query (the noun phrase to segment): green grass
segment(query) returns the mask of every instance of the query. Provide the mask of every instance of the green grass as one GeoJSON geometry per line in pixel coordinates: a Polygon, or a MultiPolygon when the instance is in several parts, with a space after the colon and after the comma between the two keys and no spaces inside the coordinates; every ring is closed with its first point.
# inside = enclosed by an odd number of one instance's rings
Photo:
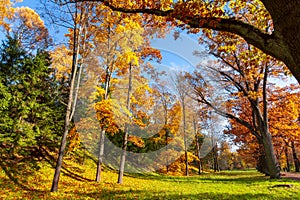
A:
{"type": "Polygon", "coordinates": [[[99,184],[93,181],[95,170],[95,166],[90,163],[88,166],[79,166],[70,165],[69,168],[74,173],[73,175],[76,179],[84,177],[87,180],[79,181],[69,177],[70,174],[66,173],[61,177],[58,192],[54,193],[49,192],[54,169],[44,164],[41,170],[27,179],[26,188],[15,184],[6,177],[2,171],[0,174],[0,199],[102,199],[170,199],[174,200],[179,199],[231,199],[236,199],[240,200],[245,199],[257,199],[261,200],[268,199],[276,199],[280,200],[293,199],[300,199],[300,183],[289,179],[271,180],[264,176],[254,171],[229,171],[217,173],[205,174],[200,176],[180,177],[159,175],[157,174],[133,174],[124,176],[124,184],[120,185],[116,183],[117,175],[115,172],[107,170],[102,174],[102,180],[99,184]],[[271,187],[278,184],[293,184],[292,188],[280,187],[271,187]]]}

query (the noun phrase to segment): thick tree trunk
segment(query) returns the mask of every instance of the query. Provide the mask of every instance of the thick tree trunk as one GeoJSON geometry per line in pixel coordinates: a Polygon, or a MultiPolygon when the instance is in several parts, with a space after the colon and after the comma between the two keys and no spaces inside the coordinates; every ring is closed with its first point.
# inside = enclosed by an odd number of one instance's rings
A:
{"type": "Polygon", "coordinates": [[[269,176],[269,171],[268,166],[266,160],[265,152],[264,148],[262,144],[258,145],[260,146],[260,154],[258,158],[257,169],[260,172],[268,176],[269,176]]]}
{"type": "Polygon", "coordinates": [[[299,159],[298,159],[294,143],[294,141],[292,141],[291,145],[292,151],[294,162],[295,168],[295,172],[299,172],[299,159]]]}
{"type": "Polygon", "coordinates": [[[268,121],[268,113],[267,92],[267,81],[269,69],[269,68],[268,64],[265,68],[264,72],[263,85],[263,109],[262,116],[260,110],[258,101],[256,101],[256,103],[253,107],[253,109],[256,113],[258,127],[261,133],[261,138],[264,149],[264,151],[266,158],[266,162],[268,167],[268,171],[270,176],[270,178],[274,179],[275,178],[280,178],[280,169],[276,156],[272,139],[272,136],[269,131],[268,121]]]}
{"type": "Polygon", "coordinates": [[[263,144],[266,158],[266,164],[267,162],[270,178],[274,179],[275,178],[280,178],[280,169],[278,165],[274,149],[272,139],[272,137],[269,132],[265,133],[262,140],[263,140],[263,144]]]}

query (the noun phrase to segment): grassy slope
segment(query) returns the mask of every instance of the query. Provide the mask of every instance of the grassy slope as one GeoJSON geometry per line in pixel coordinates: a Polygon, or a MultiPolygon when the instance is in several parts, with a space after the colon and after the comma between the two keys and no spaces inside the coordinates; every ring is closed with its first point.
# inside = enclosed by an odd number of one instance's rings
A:
{"type": "Polygon", "coordinates": [[[45,164],[41,170],[27,179],[27,189],[22,189],[22,187],[14,184],[6,178],[3,172],[0,172],[0,199],[231,199],[261,199],[278,199],[282,200],[291,199],[300,199],[300,182],[285,179],[279,180],[270,180],[262,175],[252,171],[239,171],[225,172],[214,174],[206,174],[201,176],[183,177],[175,177],[156,175],[127,175],[124,180],[124,185],[117,185],[117,173],[106,170],[103,174],[101,183],[96,183],[92,181],[95,171],[95,167],[91,162],[88,166],[84,166],[69,164],[68,167],[74,174],[72,175],[77,179],[84,177],[88,180],[79,181],[64,175],[61,178],[59,186],[59,192],[51,193],[49,191],[54,170],[45,164]],[[290,188],[271,188],[277,184],[293,184],[294,186],[290,188]]]}

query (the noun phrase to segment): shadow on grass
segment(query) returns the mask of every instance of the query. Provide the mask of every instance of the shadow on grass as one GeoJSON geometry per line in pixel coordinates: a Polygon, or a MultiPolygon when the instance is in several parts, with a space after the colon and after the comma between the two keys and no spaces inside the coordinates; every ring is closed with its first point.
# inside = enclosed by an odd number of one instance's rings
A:
{"type": "MultiPolygon", "coordinates": [[[[73,172],[63,165],[62,168],[62,173],[67,176],[75,180],[80,181],[85,181],[89,182],[94,181],[94,180],[87,178],[73,172]]],[[[56,165],[55,160],[56,160],[52,155],[48,153],[48,151],[42,148],[41,149],[43,150],[44,156],[45,161],[48,163],[55,169],[56,165]]],[[[79,169],[75,169],[75,171],[79,171],[79,169]]],[[[74,170],[74,167],[73,168],[74,170]]]]}
{"type": "Polygon", "coordinates": [[[236,184],[241,184],[270,182],[288,182],[292,180],[284,179],[270,179],[269,177],[259,173],[255,171],[229,171],[227,172],[210,173],[206,174],[199,175],[184,177],[186,176],[172,176],[157,174],[126,174],[126,176],[135,178],[140,179],[145,179],[163,181],[169,182],[194,183],[200,183],[223,182],[233,182],[236,184]]]}
{"type": "MultiPolygon", "coordinates": [[[[10,188],[10,184],[4,184],[4,180],[8,183],[13,182],[17,186],[23,190],[30,192],[39,193],[43,194],[46,191],[36,189],[31,186],[28,182],[27,178],[31,176],[40,168],[37,163],[42,161],[42,160],[38,160],[33,157],[28,156],[27,161],[17,161],[13,159],[9,159],[0,157],[0,170],[2,169],[8,180],[4,179],[0,180],[1,188],[10,188]]],[[[62,168],[62,173],[67,176],[75,180],[83,182],[91,182],[95,180],[84,177],[74,172],[80,172],[79,169],[71,168],[71,170],[64,166],[62,168]]],[[[41,152],[43,160],[49,164],[54,168],[55,166],[55,158],[51,155],[45,149],[41,148],[42,152],[41,152]]],[[[40,184],[44,184],[41,181],[40,184]]]]}

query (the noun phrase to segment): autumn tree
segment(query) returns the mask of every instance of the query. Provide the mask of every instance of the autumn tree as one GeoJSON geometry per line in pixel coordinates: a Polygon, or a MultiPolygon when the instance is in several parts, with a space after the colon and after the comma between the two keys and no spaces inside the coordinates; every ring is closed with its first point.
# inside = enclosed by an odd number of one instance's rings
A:
{"type": "Polygon", "coordinates": [[[8,21],[9,24],[13,24],[14,25],[7,29],[7,34],[12,34],[17,36],[19,41],[21,41],[22,45],[28,50],[34,50],[40,48],[48,48],[51,44],[52,46],[52,38],[50,38],[48,30],[45,25],[43,20],[41,19],[40,15],[30,8],[26,7],[18,7],[14,9],[14,15],[8,21]]]}
{"type": "Polygon", "coordinates": [[[198,121],[196,120],[196,116],[194,116],[193,121],[193,125],[195,137],[195,138],[194,142],[195,140],[196,145],[193,146],[196,146],[196,153],[198,160],[198,174],[200,175],[202,172],[203,171],[202,166],[201,150],[203,142],[204,142],[204,136],[205,135],[201,134],[200,130],[201,130],[198,125],[198,121]]]}
{"type": "MultiPolygon", "coordinates": [[[[69,88],[69,91],[67,95],[66,111],[64,129],[60,145],[58,156],[56,163],[55,171],[52,184],[51,191],[54,192],[58,190],[58,184],[62,166],[63,164],[63,159],[67,143],[67,139],[68,133],[71,127],[71,122],[75,112],[75,108],[77,100],[77,96],[82,69],[82,64],[86,54],[85,43],[86,45],[87,29],[87,21],[88,17],[87,13],[90,8],[90,4],[83,3],[79,4],[76,3],[72,8],[68,6],[67,10],[73,10],[75,13],[69,13],[72,17],[73,26],[68,30],[70,31],[68,36],[70,40],[69,44],[69,48],[72,56],[71,62],[66,62],[72,66],[67,66],[66,69],[71,69],[68,78],[67,84],[69,88]]],[[[56,61],[61,62],[61,58],[56,61]]]]}
{"type": "Polygon", "coordinates": [[[175,76],[173,79],[174,85],[174,89],[176,93],[177,97],[181,104],[182,110],[182,129],[184,141],[184,148],[185,160],[186,170],[185,175],[187,176],[189,175],[188,164],[188,160],[187,133],[187,107],[186,103],[189,89],[188,90],[188,85],[185,81],[183,74],[179,73],[177,74],[175,74],[175,76]]]}
{"type": "Polygon", "coordinates": [[[1,1],[0,10],[0,26],[4,28],[5,30],[9,30],[10,26],[10,24],[5,20],[10,19],[13,17],[14,13],[14,3],[16,3],[10,0],[6,0],[2,2],[1,1]]]}
{"type": "MultiPolygon", "coordinates": [[[[126,15],[113,11],[101,4],[96,4],[91,16],[90,28],[87,33],[89,40],[90,48],[92,49],[87,58],[93,61],[86,64],[89,66],[86,69],[87,81],[82,82],[80,94],[80,101],[89,105],[88,112],[95,113],[98,121],[100,130],[98,147],[96,151],[98,159],[96,177],[96,181],[99,181],[101,176],[101,166],[103,162],[105,149],[104,146],[105,135],[111,140],[115,142],[120,135],[123,135],[123,148],[120,171],[119,181],[121,184],[124,171],[126,149],[128,143],[139,144],[140,138],[128,135],[129,129],[132,125],[143,126],[147,117],[145,110],[146,104],[142,106],[142,102],[148,102],[146,96],[144,101],[142,95],[146,95],[146,91],[150,91],[146,79],[139,75],[141,72],[139,65],[142,64],[144,59],[149,56],[153,58],[157,57],[157,52],[150,47],[147,37],[155,33],[145,31],[140,15],[126,15]]],[[[88,119],[82,119],[75,124],[82,126],[78,129],[85,129],[83,121],[88,119]]],[[[85,117],[92,117],[89,114],[85,117]]]]}
{"type": "MultiPolygon", "coordinates": [[[[286,160],[286,165],[287,169],[290,169],[289,153],[289,149],[291,149],[292,157],[294,161],[295,171],[298,172],[299,170],[299,162],[296,150],[295,142],[299,141],[299,121],[298,123],[299,115],[299,90],[298,86],[293,85],[289,85],[288,87],[278,88],[274,89],[270,98],[272,102],[272,105],[270,109],[270,128],[274,134],[274,139],[279,149],[278,151],[280,152],[284,151],[286,160]]],[[[282,155],[278,155],[279,158],[282,155]]]]}
{"type": "Polygon", "coordinates": [[[228,143],[229,142],[222,142],[220,146],[219,164],[220,170],[227,170],[232,169],[232,156],[233,158],[232,153],[230,147],[228,143]]]}
{"type": "MultiPolygon", "coordinates": [[[[158,101],[156,105],[155,106],[156,108],[154,112],[155,113],[159,114],[158,115],[154,117],[155,121],[155,123],[159,123],[159,116],[161,116],[161,113],[163,113],[163,120],[162,118],[163,127],[161,131],[160,132],[162,138],[164,134],[165,140],[166,150],[168,153],[168,145],[172,139],[172,135],[170,131],[169,123],[171,111],[170,110],[175,100],[175,95],[170,92],[165,82],[161,82],[156,85],[154,89],[155,89],[157,95],[156,100],[158,101]],[[158,105],[161,105],[162,110],[159,110],[160,106],[158,105]]],[[[169,155],[165,156],[166,162],[166,171],[168,174],[169,170],[169,166],[170,162],[169,159],[169,155]]],[[[159,130],[156,131],[159,132],[159,130]]]]}
{"type": "MultiPolygon", "coordinates": [[[[232,37],[231,43],[228,41],[220,42],[224,36],[218,33],[215,37],[210,39],[212,42],[210,43],[211,53],[221,60],[222,65],[216,68],[210,67],[220,77],[219,82],[223,84],[224,89],[229,92],[230,96],[227,106],[229,106],[231,112],[225,111],[221,111],[217,108],[215,103],[210,100],[210,96],[202,92],[200,87],[196,87],[196,92],[201,100],[200,101],[208,105],[225,117],[232,119],[249,129],[253,135],[255,135],[264,148],[264,152],[266,156],[266,162],[269,169],[265,172],[273,178],[279,177],[279,167],[275,156],[274,147],[272,141],[272,136],[269,130],[268,117],[267,86],[267,79],[271,69],[274,74],[279,74],[274,72],[282,70],[278,64],[272,59],[266,56],[264,60],[260,60],[265,54],[253,47],[249,46],[238,38],[232,37]],[[252,109],[250,111],[252,118],[250,118],[246,115],[242,115],[246,118],[241,117],[243,110],[240,108],[244,106],[245,109],[252,109]]],[[[194,79],[191,83],[195,86],[201,84],[196,82],[200,80],[194,79]]],[[[209,90],[201,88],[207,93],[209,90]]],[[[217,80],[219,78],[213,78],[217,80]]],[[[207,87],[203,85],[202,87],[207,87]]]]}

